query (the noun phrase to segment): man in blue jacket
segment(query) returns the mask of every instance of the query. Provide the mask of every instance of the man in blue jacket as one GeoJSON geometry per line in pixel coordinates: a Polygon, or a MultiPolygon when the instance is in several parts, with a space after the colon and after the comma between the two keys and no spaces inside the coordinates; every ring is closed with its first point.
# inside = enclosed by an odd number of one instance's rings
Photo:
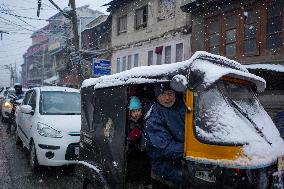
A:
{"type": "Polygon", "coordinates": [[[156,175],[170,181],[177,186],[181,186],[182,177],[181,168],[181,160],[183,156],[184,148],[184,129],[185,107],[184,101],[176,98],[176,92],[172,89],[171,89],[169,84],[161,84],[155,87],[155,94],[157,98],[157,102],[153,104],[146,116],[146,129],[145,127],[147,142],[148,140],[148,154],[150,158],[152,172],[156,175]]]}

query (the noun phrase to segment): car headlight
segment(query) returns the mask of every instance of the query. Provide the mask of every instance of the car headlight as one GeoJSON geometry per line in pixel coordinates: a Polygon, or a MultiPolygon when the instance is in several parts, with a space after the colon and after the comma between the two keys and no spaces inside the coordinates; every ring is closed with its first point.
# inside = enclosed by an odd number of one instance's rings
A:
{"type": "Polygon", "coordinates": [[[13,108],[13,104],[9,101],[6,101],[3,106],[4,108],[11,109],[13,108]]]}
{"type": "Polygon", "coordinates": [[[49,126],[42,123],[38,123],[37,126],[38,133],[42,136],[46,137],[57,138],[61,138],[63,137],[60,131],[58,131],[49,126]]]}

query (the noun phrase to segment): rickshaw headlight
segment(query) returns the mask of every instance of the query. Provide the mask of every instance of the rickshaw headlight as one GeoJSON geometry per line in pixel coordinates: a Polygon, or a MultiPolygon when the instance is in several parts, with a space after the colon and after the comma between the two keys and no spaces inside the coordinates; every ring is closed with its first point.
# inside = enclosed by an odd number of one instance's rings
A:
{"type": "Polygon", "coordinates": [[[49,126],[42,123],[38,123],[37,126],[37,130],[40,135],[46,137],[57,138],[61,138],[63,137],[60,131],[58,131],[49,126]]]}
{"type": "Polygon", "coordinates": [[[8,109],[12,109],[13,107],[12,103],[10,101],[6,101],[3,106],[4,108],[8,109]]]}

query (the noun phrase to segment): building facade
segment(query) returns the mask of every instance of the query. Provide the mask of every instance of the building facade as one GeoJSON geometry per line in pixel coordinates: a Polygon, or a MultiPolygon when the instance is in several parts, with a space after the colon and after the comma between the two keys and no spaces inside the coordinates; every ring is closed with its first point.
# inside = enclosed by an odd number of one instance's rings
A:
{"type": "MultiPolygon", "coordinates": [[[[53,78],[57,79],[57,84],[60,85],[69,86],[73,87],[78,85],[78,79],[76,69],[76,63],[71,60],[73,59],[69,56],[74,52],[74,40],[71,21],[64,17],[62,13],[57,13],[49,19],[49,28],[50,30],[48,52],[50,59],[50,66],[52,66],[55,71],[55,75],[53,75],[53,78]]],[[[86,25],[94,19],[103,14],[99,11],[90,9],[88,5],[80,7],[76,9],[78,24],[77,23],[78,28],[80,44],[81,44],[81,33],[86,27],[86,25]]]]}
{"type": "Polygon", "coordinates": [[[25,87],[33,86],[37,86],[42,84],[44,79],[44,70],[43,66],[48,62],[47,50],[48,44],[48,38],[45,29],[47,28],[43,28],[31,34],[32,41],[32,45],[28,48],[26,53],[23,55],[24,61],[24,65],[23,63],[22,68],[21,77],[23,78],[22,82],[25,87]]]}
{"type": "MultiPolygon", "coordinates": [[[[59,12],[48,19],[49,24],[38,31],[34,32],[31,37],[32,39],[32,45],[28,48],[26,53],[23,55],[24,63],[22,66],[22,73],[23,83],[26,87],[40,85],[53,85],[78,86],[78,74],[75,69],[76,65],[72,60],[71,55],[74,50],[74,40],[71,20],[66,18],[61,12],[59,12]]],[[[97,17],[104,14],[98,11],[90,9],[88,5],[79,7],[76,10],[78,20],[77,23],[80,40],[81,40],[81,33],[86,27],[86,25],[97,17]]]]}
{"type": "Polygon", "coordinates": [[[191,46],[192,52],[203,50],[228,57],[248,66],[249,71],[264,78],[267,83],[267,89],[260,97],[262,103],[272,117],[279,111],[284,110],[284,74],[282,69],[274,69],[275,65],[280,66],[284,66],[284,46],[283,42],[284,38],[283,0],[261,0],[257,1],[215,0],[206,1],[194,0],[184,0],[181,6],[182,10],[192,14],[192,31],[191,46]]]}
{"type": "Polygon", "coordinates": [[[122,1],[114,0],[107,5],[110,5],[108,9],[111,13],[112,17],[112,73],[116,73],[138,66],[163,64],[167,63],[178,62],[189,58],[191,54],[190,45],[190,28],[188,24],[190,19],[190,14],[182,12],[180,8],[182,0],[162,0],[122,1]]]}

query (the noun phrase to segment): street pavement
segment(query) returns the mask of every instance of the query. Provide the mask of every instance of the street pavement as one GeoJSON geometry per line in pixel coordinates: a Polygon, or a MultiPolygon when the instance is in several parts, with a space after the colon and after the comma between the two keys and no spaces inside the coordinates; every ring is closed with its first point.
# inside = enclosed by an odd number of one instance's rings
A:
{"type": "Polygon", "coordinates": [[[29,159],[28,151],[22,147],[16,146],[15,141],[15,134],[7,134],[5,131],[7,126],[0,122],[0,188],[3,189],[70,189],[78,189],[82,188],[82,185],[76,177],[75,178],[74,166],[58,167],[56,168],[52,167],[44,168],[37,173],[35,173],[30,169],[29,164],[29,159]]]}

